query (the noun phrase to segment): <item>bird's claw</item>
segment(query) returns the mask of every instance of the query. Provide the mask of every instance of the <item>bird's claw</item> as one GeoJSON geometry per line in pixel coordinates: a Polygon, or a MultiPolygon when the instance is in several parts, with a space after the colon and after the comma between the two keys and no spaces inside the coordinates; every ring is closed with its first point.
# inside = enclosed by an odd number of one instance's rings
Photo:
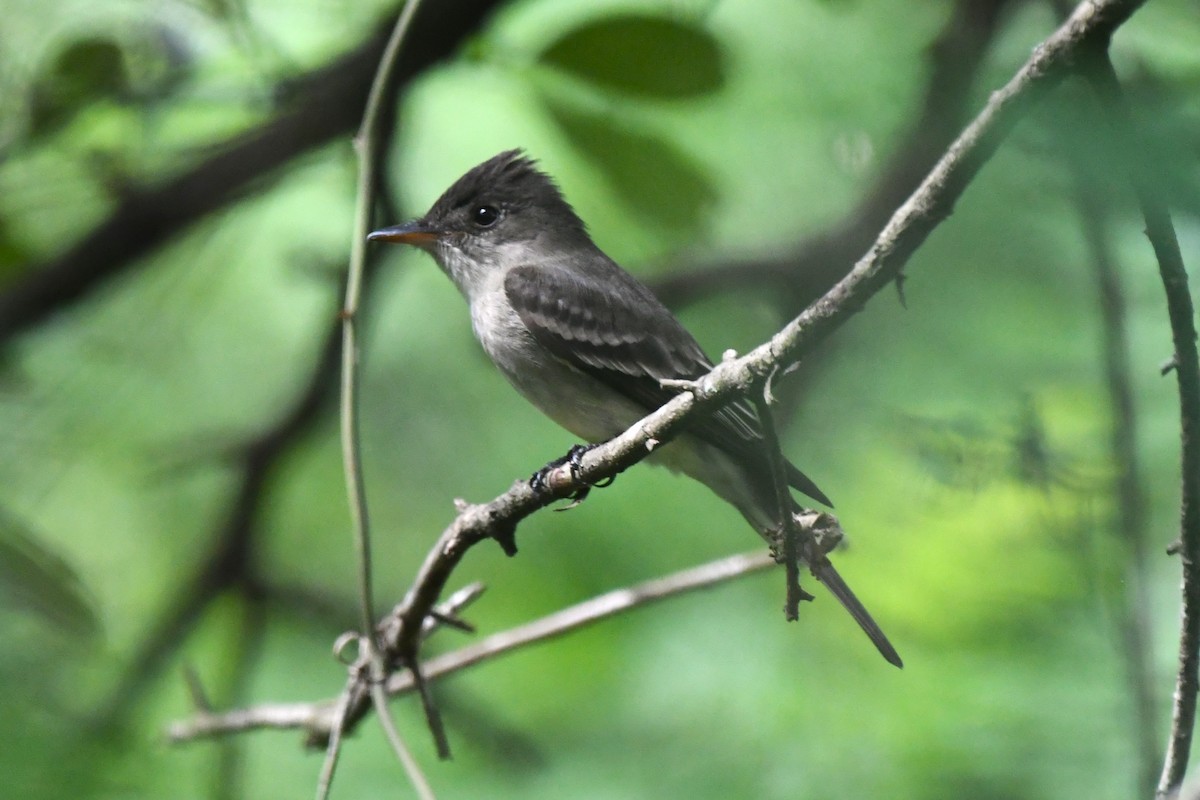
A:
{"type": "Polygon", "coordinates": [[[530,477],[528,486],[536,492],[540,492],[552,488],[550,479],[554,472],[566,464],[569,468],[571,477],[575,482],[579,480],[583,455],[595,445],[576,445],[572,446],[566,455],[549,462],[530,477]]]}
{"type": "MultiPolygon", "coordinates": [[[[597,445],[588,445],[576,444],[562,457],[548,463],[529,478],[529,486],[535,493],[553,489],[551,477],[561,466],[568,465],[572,481],[578,483],[581,475],[583,456],[597,445]]],[[[587,497],[592,488],[603,488],[609,486],[616,479],[613,475],[594,484],[586,484],[567,497],[571,502],[558,510],[564,511],[576,507],[587,497]]]]}

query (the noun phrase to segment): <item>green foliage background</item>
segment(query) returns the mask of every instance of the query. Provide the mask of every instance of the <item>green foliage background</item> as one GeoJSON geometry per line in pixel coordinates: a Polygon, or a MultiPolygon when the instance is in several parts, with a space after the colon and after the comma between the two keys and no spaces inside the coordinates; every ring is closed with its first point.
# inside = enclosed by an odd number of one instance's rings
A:
{"type": "MultiPolygon", "coordinates": [[[[1177,563],[1161,554],[1178,532],[1178,426],[1175,384],[1157,371],[1172,350],[1156,268],[1118,164],[1106,164],[1081,86],[1065,85],[1019,128],[906,270],[905,302],[882,293],[788,383],[787,452],[834,498],[853,543],[838,563],[906,658],[903,672],[886,666],[826,593],[785,625],[782,577],[771,573],[657,606],[473,669],[437,685],[457,757],[438,764],[411,699],[395,704],[402,727],[441,797],[671,797],[1124,798],[1137,794],[1137,728],[1119,623],[1127,613],[1130,548],[1116,527],[1097,279],[1082,228],[1072,153],[1093,165],[1128,304],[1132,374],[1147,507],[1150,664],[1156,741],[1165,742],[1177,632],[1177,563]]],[[[334,418],[300,441],[271,479],[252,554],[263,597],[227,594],[208,606],[148,679],[115,696],[141,643],[187,591],[238,486],[231,449],[271,425],[305,384],[337,305],[356,187],[350,138],[299,158],[249,196],[199,222],[89,297],[7,346],[0,375],[0,731],[0,782],[12,797],[297,797],[313,791],[320,762],[292,733],[258,732],[221,744],[166,745],[164,727],[194,709],[181,670],[194,669],[215,707],[324,698],[340,690],[344,671],[328,654],[333,637],[354,625],[354,566],[334,418]]],[[[648,2],[526,0],[504,6],[454,59],[423,75],[402,98],[390,172],[403,213],[418,214],[464,169],[505,148],[523,146],[554,174],[604,250],[648,282],[737,259],[768,259],[841,221],[869,190],[914,119],[929,72],[927,52],[953,5],[781,0],[648,2]]],[[[288,80],[352,47],[395,8],[382,3],[8,1],[0,22],[0,280],[10,284],[111,213],[124,185],[150,183],[198,163],[212,145],[273,115],[288,80]]],[[[462,298],[424,255],[391,251],[371,291],[364,365],[363,431],[380,603],[398,601],[459,497],[486,501],[573,443],[507,388],[473,344],[462,298]]],[[[490,633],[616,587],[758,545],[739,517],[696,484],[641,466],[569,514],[540,514],[521,526],[517,559],[487,544],[470,553],[454,585],[482,579],[490,588],[468,617],[490,633]]],[[[1113,53],[1169,179],[1186,262],[1199,260],[1200,16],[1189,0],[1152,2],[1119,32],[1113,53]]],[[[711,354],[754,346],[800,309],[748,278],[737,290],[706,295],[677,309],[711,354]]],[[[1057,24],[1049,3],[1009,7],[974,88],[977,109],[1057,24]]],[[[406,793],[403,774],[370,720],[348,743],[333,791],[342,798],[406,793]]],[[[443,632],[435,646],[452,648],[461,634],[443,632]]]]}

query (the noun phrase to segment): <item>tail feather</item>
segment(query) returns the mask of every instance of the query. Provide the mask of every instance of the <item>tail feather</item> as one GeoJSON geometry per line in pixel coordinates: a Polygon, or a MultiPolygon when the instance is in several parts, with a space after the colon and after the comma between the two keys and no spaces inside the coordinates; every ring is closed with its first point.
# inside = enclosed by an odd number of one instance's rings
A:
{"type": "Polygon", "coordinates": [[[898,668],[903,668],[903,663],[899,655],[879,626],[827,558],[820,558],[818,563],[811,564],[810,568],[814,576],[834,595],[856,622],[886,660],[898,668]]]}
{"type": "Polygon", "coordinates": [[[833,509],[833,504],[829,499],[816,485],[811,479],[792,464],[785,460],[789,485],[811,498],[833,509]]]}

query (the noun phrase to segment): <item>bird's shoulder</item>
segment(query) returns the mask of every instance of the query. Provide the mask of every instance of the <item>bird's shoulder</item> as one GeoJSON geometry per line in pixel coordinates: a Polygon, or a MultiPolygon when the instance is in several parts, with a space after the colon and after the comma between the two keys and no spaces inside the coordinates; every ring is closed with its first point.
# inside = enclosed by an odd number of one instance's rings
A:
{"type": "Polygon", "coordinates": [[[584,265],[556,264],[523,265],[510,269],[505,276],[504,287],[507,299],[533,336],[556,355],[593,369],[610,370],[651,379],[696,377],[708,371],[712,364],[694,338],[645,286],[613,263],[596,258],[584,265]]]}

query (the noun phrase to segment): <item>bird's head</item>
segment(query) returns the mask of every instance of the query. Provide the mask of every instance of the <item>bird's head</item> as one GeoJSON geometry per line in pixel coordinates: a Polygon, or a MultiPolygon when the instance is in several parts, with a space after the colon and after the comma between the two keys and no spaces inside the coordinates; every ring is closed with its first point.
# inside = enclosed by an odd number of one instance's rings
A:
{"type": "Polygon", "coordinates": [[[547,255],[592,246],[584,225],[550,178],[518,149],[501,153],[471,169],[447,189],[424,216],[406,223],[369,233],[368,240],[414,245],[429,252],[468,297],[493,274],[547,255]]]}

